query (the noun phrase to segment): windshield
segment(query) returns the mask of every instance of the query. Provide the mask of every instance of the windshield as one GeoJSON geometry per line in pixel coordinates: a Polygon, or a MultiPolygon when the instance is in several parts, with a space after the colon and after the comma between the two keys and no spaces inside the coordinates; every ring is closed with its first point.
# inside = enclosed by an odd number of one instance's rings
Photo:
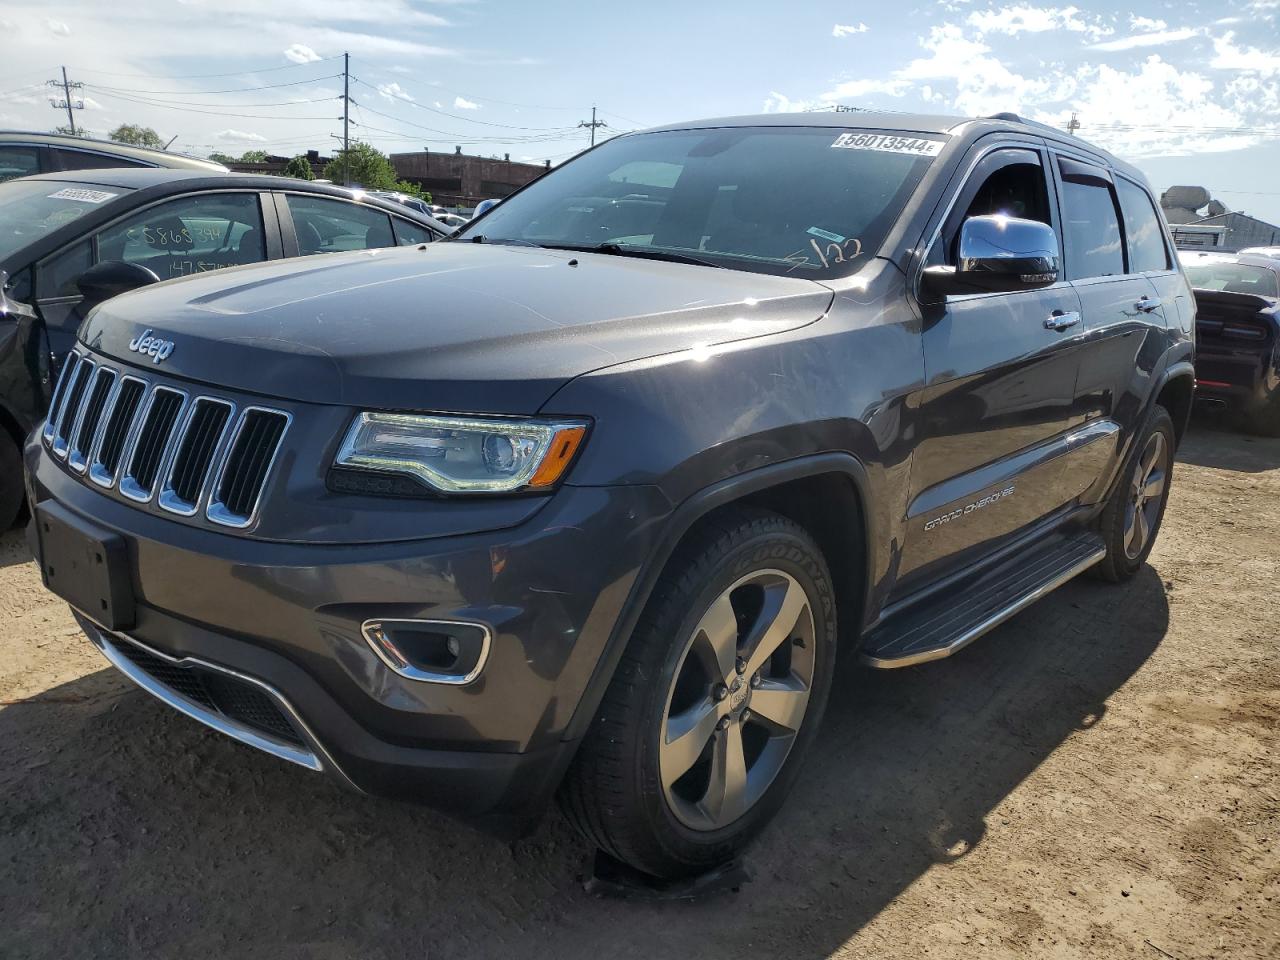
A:
{"type": "Polygon", "coordinates": [[[1248,293],[1269,297],[1279,297],[1280,291],[1276,273],[1264,267],[1230,262],[1208,262],[1187,265],[1186,272],[1194,288],[1239,293],[1248,293]]]}
{"type": "Polygon", "coordinates": [[[126,188],[79,182],[18,179],[0,183],[0,259],[14,252],[127,192],[126,188]]]}
{"type": "Polygon", "coordinates": [[[458,239],[529,243],[552,247],[587,248],[616,244],[608,253],[693,259],[735,269],[822,279],[851,274],[875,255],[904,203],[945,141],[940,137],[920,137],[912,134],[802,127],[745,127],[651,133],[618,137],[561,167],[500,204],[459,234],[458,239]]]}

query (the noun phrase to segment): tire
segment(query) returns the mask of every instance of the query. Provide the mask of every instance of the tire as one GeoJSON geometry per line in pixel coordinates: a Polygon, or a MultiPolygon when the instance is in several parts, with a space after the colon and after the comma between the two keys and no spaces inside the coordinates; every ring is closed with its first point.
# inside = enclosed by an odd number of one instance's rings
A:
{"type": "Polygon", "coordinates": [[[17,518],[24,504],[25,496],[22,461],[19,446],[7,431],[0,427],[0,532],[9,530],[17,518]]]}
{"type": "Polygon", "coordinates": [[[836,618],[830,574],[821,552],[804,528],[774,513],[737,509],[721,514],[690,537],[669,561],[634,631],[597,714],[559,791],[560,803],[570,821],[605,853],[654,878],[671,879],[694,875],[734,858],[780,808],[817,730],[829,694],[836,643],[836,618]],[[773,641],[779,644],[771,656],[764,654],[773,641]]]}
{"type": "Polygon", "coordinates": [[[1100,518],[1099,529],[1106,543],[1107,555],[1090,570],[1095,577],[1112,582],[1120,582],[1131,578],[1145,562],[1156,540],[1167,504],[1172,478],[1176,437],[1171,416],[1162,406],[1155,405],[1135,446],[1137,454],[1127,466],[1122,482],[1117,485],[1100,518]],[[1160,473],[1160,487],[1158,493],[1141,494],[1142,480],[1147,479],[1146,490],[1151,491],[1156,472],[1160,473]]]}

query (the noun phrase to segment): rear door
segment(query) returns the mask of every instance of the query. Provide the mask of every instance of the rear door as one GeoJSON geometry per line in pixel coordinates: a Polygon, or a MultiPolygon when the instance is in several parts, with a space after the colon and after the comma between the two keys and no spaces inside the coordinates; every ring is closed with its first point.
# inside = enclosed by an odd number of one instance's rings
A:
{"type": "Polygon", "coordinates": [[[1157,220],[1154,239],[1151,234],[1153,211],[1143,211],[1129,188],[1137,186],[1121,180],[1091,159],[1059,151],[1054,165],[1064,227],[1063,237],[1066,274],[1079,296],[1084,323],[1081,347],[1081,369],[1074,410],[1084,427],[1080,444],[1073,451],[1063,475],[1062,494],[1089,504],[1102,496],[1122,450],[1136,428],[1164,349],[1165,308],[1173,309],[1171,296],[1165,305],[1154,278],[1172,266],[1157,220]],[[1127,229],[1120,203],[1121,190],[1128,201],[1131,225],[1127,229]]]}
{"type": "MultiPolygon", "coordinates": [[[[1060,507],[1058,479],[1071,428],[1078,367],[1079,299],[1073,286],[1063,280],[1041,290],[949,296],[942,303],[921,304],[926,381],[919,417],[922,432],[912,460],[912,488],[898,582],[903,592],[962,567],[995,550],[1060,507]]],[[[1046,167],[1048,157],[1040,141],[976,149],[978,156],[930,245],[925,264],[955,264],[955,242],[961,223],[970,216],[1000,214],[1042,221],[1059,230],[1046,167]]]]}

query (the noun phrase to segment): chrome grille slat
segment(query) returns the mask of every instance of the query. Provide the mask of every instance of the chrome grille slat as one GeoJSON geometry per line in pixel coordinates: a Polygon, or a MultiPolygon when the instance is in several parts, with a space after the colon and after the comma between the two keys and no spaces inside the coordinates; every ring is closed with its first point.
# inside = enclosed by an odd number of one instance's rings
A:
{"type": "Polygon", "coordinates": [[[136,503],[186,517],[195,517],[204,506],[204,520],[240,530],[252,526],[293,416],[286,411],[264,406],[240,405],[222,397],[198,396],[193,399],[179,386],[156,381],[98,362],[80,347],[69,355],[55,390],[42,436],[53,453],[94,484],[136,503]]]}

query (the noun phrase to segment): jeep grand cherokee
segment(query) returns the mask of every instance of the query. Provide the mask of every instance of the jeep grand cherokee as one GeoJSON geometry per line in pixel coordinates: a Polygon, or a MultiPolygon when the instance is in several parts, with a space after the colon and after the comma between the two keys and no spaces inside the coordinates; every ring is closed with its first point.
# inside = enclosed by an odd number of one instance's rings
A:
{"type": "Polygon", "coordinates": [[[614,138],[524,188],[444,243],[238,268],[161,284],[108,301],[86,318],[48,420],[26,448],[34,543],[47,585],[69,601],[89,638],[118,669],[170,705],[242,741],[367,792],[419,798],[504,830],[520,829],[557,791],[568,816],[604,851],[654,877],[691,875],[736,854],[782,804],[831,695],[837,644],[882,669],[946,657],[1080,571],[1124,581],[1142,565],[1157,535],[1192,394],[1193,300],[1148,187],[1137,170],[1075,139],[1008,115],[976,120],[891,114],[810,114],[700,121],[614,138]]]}

